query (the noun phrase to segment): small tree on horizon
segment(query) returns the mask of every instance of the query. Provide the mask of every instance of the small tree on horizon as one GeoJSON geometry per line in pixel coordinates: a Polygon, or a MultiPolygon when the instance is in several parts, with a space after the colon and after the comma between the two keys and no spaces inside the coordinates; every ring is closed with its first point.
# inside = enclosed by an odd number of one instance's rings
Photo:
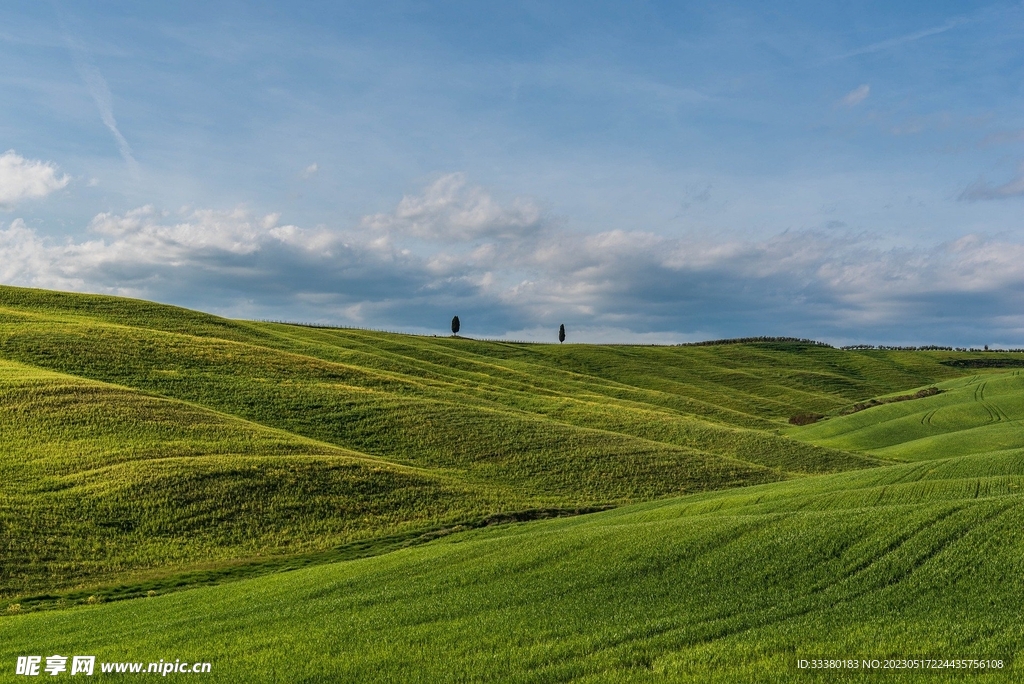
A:
{"type": "Polygon", "coordinates": [[[560,343],[564,342],[566,337],[565,332],[565,328],[564,324],[560,324],[558,334],[558,338],[560,343]]]}
{"type": "Polygon", "coordinates": [[[457,335],[460,329],[460,321],[457,315],[453,317],[451,324],[451,328],[453,335],[457,335]]]}

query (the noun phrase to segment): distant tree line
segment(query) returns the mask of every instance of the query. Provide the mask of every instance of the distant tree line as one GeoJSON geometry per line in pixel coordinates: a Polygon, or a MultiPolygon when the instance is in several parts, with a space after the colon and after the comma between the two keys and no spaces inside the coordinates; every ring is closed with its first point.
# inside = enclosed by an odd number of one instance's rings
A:
{"type": "Polygon", "coordinates": [[[840,347],[844,350],[880,350],[903,351],[947,351],[980,353],[989,352],[1014,353],[1023,353],[1024,349],[1017,348],[1009,349],[990,349],[987,345],[982,348],[928,345],[924,346],[900,346],[859,344],[840,347]]]}
{"type": "Polygon", "coordinates": [[[823,342],[804,338],[786,337],[759,336],[755,337],[732,338],[697,342],[681,343],[673,346],[678,346],[682,347],[691,346],[711,346],[735,344],[764,343],[796,343],[821,347],[834,348],[833,346],[823,342]]]}
{"type": "Polygon", "coordinates": [[[943,365],[960,368],[1017,368],[1024,367],[1024,359],[1011,359],[996,357],[987,359],[953,359],[940,362],[943,365]]]}
{"type": "Polygon", "coordinates": [[[858,344],[854,345],[847,345],[840,348],[844,350],[884,350],[907,351],[969,351],[966,349],[959,349],[949,346],[928,345],[926,346],[904,346],[882,345],[858,344]]]}

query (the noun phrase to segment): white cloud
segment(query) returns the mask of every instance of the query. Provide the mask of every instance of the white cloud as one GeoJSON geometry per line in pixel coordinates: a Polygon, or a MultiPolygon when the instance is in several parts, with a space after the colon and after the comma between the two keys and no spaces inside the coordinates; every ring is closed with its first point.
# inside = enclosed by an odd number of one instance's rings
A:
{"type": "Polygon", "coordinates": [[[848,93],[840,100],[839,104],[848,107],[853,107],[863,102],[870,94],[870,84],[863,84],[848,93]]]}
{"type": "Polygon", "coordinates": [[[58,175],[56,167],[52,164],[36,160],[27,160],[12,150],[7,150],[0,158],[0,206],[10,207],[25,199],[38,199],[67,186],[71,179],[66,175],[58,175]]]}
{"type": "Polygon", "coordinates": [[[100,213],[88,225],[97,238],[78,242],[56,242],[41,237],[20,219],[14,220],[6,230],[0,231],[0,282],[78,290],[91,290],[160,298],[159,285],[153,284],[157,274],[186,280],[214,277],[229,278],[254,265],[240,264],[239,259],[266,251],[271,254],[296,253],[317,254],[318,258],[329,256],[335,237],[320,230],[304,230],[292,225],[278,226],[276,215],[254,216],[242,208],[231,211],[191,210],[173,216],[147,205],[122,214],[100,213]]]}
{"type": "Polygon", "coordinates": [[[311,177],[317,173],[318,169],[317,163],[312,163],[304,169],[302,173],[302,177],[307,179],[311,177]]]}
{"type": "Polygon", "coordinates": [[[7,284],[17,284],[70,289],[80,289],[85,283],[52,278],[57,257],[38,235],[26,226],[22,219],[16,219],[5,229],[0,226],[0,282],[7,284]]]}
{"type": "Polygon", "coordinates": [[[542,223],[542,211],[533,201],[525,198],[517,198],[503,207],[481,188],[467,185],[464,174],[454,173],[440,177],[419,196],[404,196],[394,212],[364,217],[363,227],[388,235],[410,237],[443,242],[458,242],[487,237],[497,239],[519,238],[536,231],[542,223]]]}
{"type": "Polygon", "coordinates": [[[220,253],[234,255],[252,254],[275,244],[285,245],[304,250],[321,250],[327,247],[333,239],[327,231],[318,230],[308,231],[292,225],[277,226],[280,215],[255,216],[243,208],[227,211],[203,209],[186,210],[175,218],[148,205],[119,215],[111,213],[99,213],[90,223],[90,229],[97,234],[115,239],[104,243],[108,251],[131,252],[136,260],[143,263],[161,263],[169,259],[188,259],[194,256],[220,253]]]}

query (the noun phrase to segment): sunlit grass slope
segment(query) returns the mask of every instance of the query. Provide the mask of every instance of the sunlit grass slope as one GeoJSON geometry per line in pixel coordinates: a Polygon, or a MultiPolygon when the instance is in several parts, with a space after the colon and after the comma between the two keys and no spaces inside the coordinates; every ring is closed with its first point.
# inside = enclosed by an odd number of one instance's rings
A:
{"type": "MultiPolygon", "coordinates": [[[[675,395],[632,387],[539,364],[488,358],[477,352],[501,345],[343,331],[330,334],[307,328],[223,322],[227,339],[208,334],[216,325],[197,326],[190,316],[182,321],[183,332],[113,324],[75,316],[26,319],[0,326],[0,354],[30,364],[180,399],[304,436],[406,464],[456,471],[476,481],[515,485],[536,494],[572,497],[575,502],[627,501],[673,493],[779,479],[787,473],[834,471],[873,464],[870,459],[805,445],[765,432],[709,421],[664,404],[686,404],[675,395]],[[615,409],[617,425],[608,424],[609,406],[615,409]],[[202,337],[188,332],[202,326],[202,337]],[[249,327],[256,331],[244,342],[249,327]]],[[[735,421],[757,422],[755,405],[735,421]]],[[[165,319],[158,328],[173,328],[165,319]]],[[[172,320],[177,311],[165,306],[172,320]]]]}
{"type": "Polygon", "coordinates": [[[8,362],[0,362],[0,591],[8,596],[70,586],[85,581],[123,581],[150,567],[165,574],[169,568],[238,561],[313,550],[355,540],[408,531],[530,505],[514,492],[470,486],[437,475],[396,465],[181,402],[8,362]]]}
{"type": "MultiPolygon", "coordinates": [[[[211,681],[399,681],[604,682],[637,681],[754,682],[862,679],[797,673],[797,657],[980,657],[1004,659],[1009,671],[978,681],[1020,681],[1024,630],[1018,617],[1024,588],[1024,456],[1002,454],[963,457],[810,478],[632,506],[595,515],[466,533],[388,555],[133,601],[0,619],[0,662],[12,663],[20,654],[89,653],[103,660],[200,660],[213,662],[211,681]]],[[[871,681],[963,681],[964,674],[890,674],[871,674],[871,681]]]]}
{"type": "Polygon", "coordinates": [[[879,406],[793,430],[790,434],[798,439],[839,448],[868,452],[890,459],[919,460],[1001,451],[1024,451],[1024,378],[1018,371],[975,375],[938,384],[943,393],[931,397],[879,406]]]}
{"type": "MultiPolygon", "coordinates": [[[[669,449],[674,462],[694,457],[693,450],[746,462],[728,464],[741,481],[773,478],[757,465],[784,472],[824,472],[868,465],[868,461],[778,438],[772,431],[799,410],[830,410],[860,398],[959,374],[933,359],[895,353],[869,355],[798,344],[733,345],[718,347],[656,348],[500,344],[459,339],[414,337],[353,330],[327,330],[230,321],[170,307],[125,300],[0,287],[0,303],[8,313],[0,327],[0,354],[30,364],[174,397],[317,439],[406,463],[462,469],[491,480],[494,464],[531,450],[542,460],[568,454],[582,467],[597,451],[614,462],[625,458],[642,471],[652,463],[654,453],[669,449]],[[557,450],[534,438],[539,430],[549,433],[557,450]]],[[[596,495],[613,498],[622,478],[603,483],[593,469],[581,480],[547,482],[526,463],[522,483],[557,491],[597,488],[596,495]]],[[[680,491],[675,476],[663,493],[680,491]]],[[[519,476],[502,463],[502,478],[519,476]]]]}

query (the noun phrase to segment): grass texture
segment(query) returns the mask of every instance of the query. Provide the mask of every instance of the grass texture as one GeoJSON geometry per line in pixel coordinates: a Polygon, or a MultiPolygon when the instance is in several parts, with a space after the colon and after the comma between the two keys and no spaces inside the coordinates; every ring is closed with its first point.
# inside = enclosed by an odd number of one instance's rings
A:
{"type": "MultiPolygon", "coordinates": [[[[356,681],[646,682],[863,681],[864,675],[813,675],[796,670],[797,658],[980,657],[1004,659],[1007,669],[981,681],[1019,681],[1016,657],[1024,643],[1018,612],[1023,586],[1024,458],[1002,454],[964,457],[789,481],[632,506],[594,515],[469,532],[385,555],[132,601],[9,617],[0,621],[5,636],[0,663],[26,653],[88,653],[105,660],[203,660],[214,664],[209,681],[319,682],[356,681]]],[[[869,674],[871,681],[963,681],[964,673],[887,673],[869,674]]]]}

